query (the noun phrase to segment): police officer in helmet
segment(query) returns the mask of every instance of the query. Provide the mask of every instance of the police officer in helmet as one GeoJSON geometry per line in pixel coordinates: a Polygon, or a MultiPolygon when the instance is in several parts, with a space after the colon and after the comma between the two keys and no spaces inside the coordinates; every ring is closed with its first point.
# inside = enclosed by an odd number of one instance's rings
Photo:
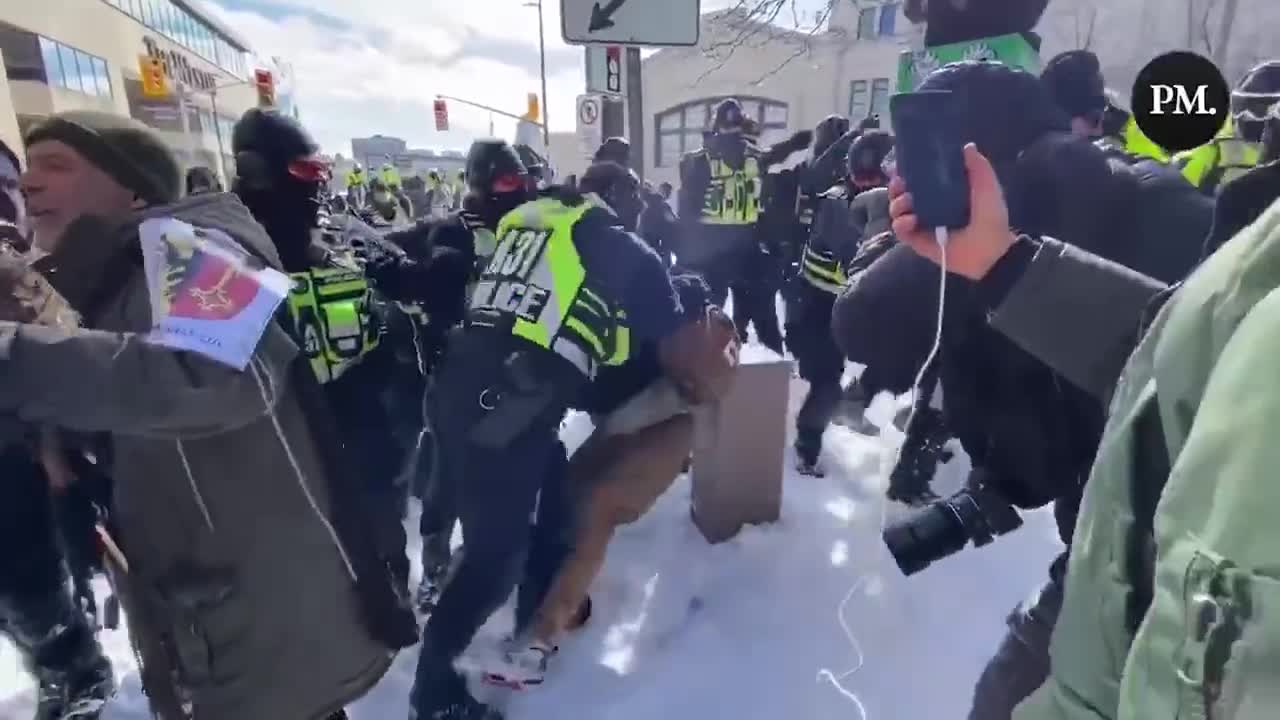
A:
{"type": "Polygon", "coordinates": [[[337,265],[332,254],[317,240],[321,190],[328,179],[327,166],[316,157],[318,146],[295,119],[275,110],[254,108],[246,112],[233,130],[232,145],[236,160],[234,191],[266,229],[295,284],[286,301],[289,330],[308,362],[338,425],[346,451],[366,483],[369,513],[377,518],[376,539],[390,578],[408,613],[408,561],[404,550],[406,539],[401,521],[407,491],[397,483],[401,464],[408,450],[395,442],[391,423],[380,395],[395,359],[394,343],[408,340],[385,336],[384,318],[375,305],[373,293],[362,270],[337,265]]]}
{"type": "MultiPolygon", "coordinates": [[[[622,207],[614,209],[600,194],[551,194],[513,208],[498,221],[496,251],[481,272],[468,301],[464,323],[446,349],[431,399],[434,416],[450,420],[437,426],[440,481],[454,487],[467,546],[424,629],[411,703],[411,718],[487,718],[495,714],[472,697],[453,664],[488,617],[503,604],[521,577],[523,556],[529,542],[529,518],[558,445],[558,428],[564,414],[601,367],[625,362],[634,341],[658,340],[666,371],[693,394],[699,389],[690,382],[679,301],[662,261],[643,242],[621,228],[639,205],[628,206],[629,192],[605,193],[622,207]]],[[[503,152],[467,168],[475,190],[477,177],[495,177],[486,200],[504,199],[528,178],[483,172],[484,167],[514,167],[503,152]]],[[[616,175],[627,171],[616,166],[593,172],[616,175]]],[[[490,221],[498,212],[495,201],[485,211],[490,221]]]]}
{"type": "MultiPolygon", "coordinates": [[[[436,365],[445,352],[449,334],[463,319],[469,286],[495,249],[494,231],[505,214],[535,197],[534,182],[514,148],[504,140],[477,140],[470,149],[464,173],[469,186],[462,199],[462,208],[442,218],[427,218],[406,229],[387,234],[385,239],[406,251],[404,256],[384,256],[366,269],[378,291],[398,302],[410,304],[422,312],[426,320],[417,335],[421,366],[427,378],[424,389],[429,395],[436,365]]],[[[438,444],[431,412],[419,411],[426,424],[419,438],[412,474],[415,494],[424,499],[420,527],[423,544],[423,575],[414,600],[423,613],[433,609],[451,562],[450,540],[457,517],[453,486],[437,482],[438,444]]]]}

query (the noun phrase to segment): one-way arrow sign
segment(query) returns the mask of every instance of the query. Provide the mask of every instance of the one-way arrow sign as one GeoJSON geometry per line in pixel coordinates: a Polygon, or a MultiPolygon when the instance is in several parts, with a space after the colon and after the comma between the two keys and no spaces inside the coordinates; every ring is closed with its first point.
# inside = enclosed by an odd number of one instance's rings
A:
{"type": "Polygon", "coordinates": [[[699,28],[700,0],[561,0],[562,33],[566,43],[584,45],[679,46],[693,46],[699,43],[699,28]]]}
{"type": "Polygon", "coordinates": [[[588,28],[589,32],[593,33],[602,30],[616,26],[611,18],[628,0],[609,0],[603,8],[598,1],[594,4],[588,28]]]}

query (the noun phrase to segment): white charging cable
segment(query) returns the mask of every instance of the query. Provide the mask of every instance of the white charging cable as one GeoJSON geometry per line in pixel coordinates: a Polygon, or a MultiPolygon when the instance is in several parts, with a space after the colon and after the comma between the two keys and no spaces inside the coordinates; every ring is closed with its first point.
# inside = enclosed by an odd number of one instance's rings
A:
{"type": "MultiPolygon", "coordinates": [[[[913,381],[911,396],[911,406],[904,432],[909,431],[912,426],[918,406],[918,397],[924,377],[940,351],[945,313],[946,287],[948,268],[947,247],[949,239],[949,229],[944,226],[935,228],[935,239],[940,251],[939,299],[934,339],[931,349],[913,381]]],[[[860,575],[840,603],[837,610],[837,620],[847,640],[853,648],[857,657],[854,667],[838,675],[826,668],[819,671],[817,680],[828,680],[840,694],[854,704],[862,720],[868,720],[866,708],[854,692],[843,685],[843,681],[860,670],[866,662],[861,645],[847,622],[845,611],[848,604],[867,581],[868,575],[860,575]]],[[[880,497],[880,521],[877,536],[882,537],[887,524],[887,498],[880,497]]],[[[906,441],[905,437],[896,449],[893,461],[889,466],[890,472],[899,464],[906,441]]]]}

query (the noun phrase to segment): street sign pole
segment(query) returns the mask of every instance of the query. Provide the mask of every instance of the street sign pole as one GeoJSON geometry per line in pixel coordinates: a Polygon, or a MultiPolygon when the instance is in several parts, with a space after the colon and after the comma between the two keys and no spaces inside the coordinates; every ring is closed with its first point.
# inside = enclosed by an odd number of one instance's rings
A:
{"type": "Polygon", "coordinates": [[[642,72],[642,61],[639,48],[626,48],[627,81],[627,102],[629,131],[633,166],[641,181],[644,181],[645,155],[645,145],[642,72]]]}

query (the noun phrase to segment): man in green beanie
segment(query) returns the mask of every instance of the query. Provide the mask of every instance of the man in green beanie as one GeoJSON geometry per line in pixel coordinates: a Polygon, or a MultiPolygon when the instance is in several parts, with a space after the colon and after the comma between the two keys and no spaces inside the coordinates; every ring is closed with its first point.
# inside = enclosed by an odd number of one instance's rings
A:
{"type": "Polygon", "coordinates": [[[234,195],[218,193],[180,199],[179,163],[153,132],[130,120],[94,113],[65,113],[41,122],[27,134],[28,168],[22,179],[37,245],[48,254],[35,265],[79,313],[83,326],[70,330],[0,321],[0,417],[90,433],[110,433],[114,453],[110,564],[127,614],[152,712],[165,720],[193,717],[209,720],[319,719],[332,716],[378,682],[401,643],[386,618],[396,599],[386,572],[344,492],[358,480],[330,461],[324,448],[335,443],[322,407],[311,401],[298,347],[275,321],[250,336],[243,364],[227,361],[208,349],[179,350],[152,310],[165,307],[171,320],[181,307],[207,342],[222,342],[227,320],[240,320],[260,301],[273,308],[280,297],[265,294],[262,278],[274,278],[281,261],[269,237],[234,195]],[[165,258],[159,277],[149,284],[146,269],[158,256],[165,258]]]}

